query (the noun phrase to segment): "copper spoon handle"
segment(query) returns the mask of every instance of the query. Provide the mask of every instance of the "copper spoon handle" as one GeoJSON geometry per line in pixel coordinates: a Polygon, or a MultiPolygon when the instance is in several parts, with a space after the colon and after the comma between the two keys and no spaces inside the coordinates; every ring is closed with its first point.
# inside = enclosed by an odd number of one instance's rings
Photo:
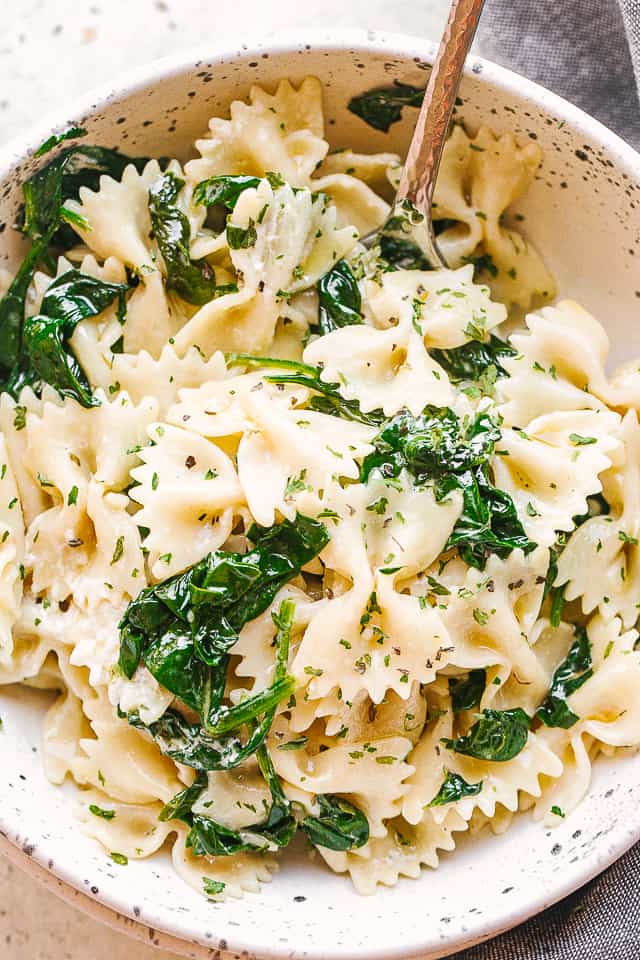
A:
{"type": "Polygon", "coordinates": [[[429,244],[434,250],[424,250],[434,266],[446,266],[438,250],[431,222],[431,209],[437,174],[466,58],[472,43],[485,0],[453,0],[448,19],[431,73],[412,139],[408,151],[398,189],[396,203],[407,200],[424,216],[429,235],[423,238],[422,246],[429,244]]]}

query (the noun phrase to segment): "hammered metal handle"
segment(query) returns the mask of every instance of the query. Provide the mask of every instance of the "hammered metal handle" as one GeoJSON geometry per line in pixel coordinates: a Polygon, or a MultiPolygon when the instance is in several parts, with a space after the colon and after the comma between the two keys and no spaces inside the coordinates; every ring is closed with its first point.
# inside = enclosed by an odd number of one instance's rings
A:
{"type": "Polygon", "coordinates": [[[431,230],[431,208],[438,170],[466,58],[472,43],[484,4],[484,0],[453,0],[448,19],[433,67],[405,162],[397,194],[396,201],[409,200],[424,216],[429,228],[436,258],[444,265],[431,230]]]}

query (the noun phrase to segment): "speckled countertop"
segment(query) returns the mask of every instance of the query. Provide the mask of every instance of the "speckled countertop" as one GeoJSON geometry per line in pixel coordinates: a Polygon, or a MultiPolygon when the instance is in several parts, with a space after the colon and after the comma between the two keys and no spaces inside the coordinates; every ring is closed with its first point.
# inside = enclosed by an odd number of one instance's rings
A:
{"type": "MultiPolygon", "coordinates": [[[[252,32],[276,33],[286,27],[362,27],[439,37],[449,0],[307,0],[306,4],[295,0],[234,0],[234,16],[220,17],[212,0],[79,0],[0,0],[0,142],[4,142],[43,114],[119,72],[182,48],[205,41],[208,22],[217,40],[238,38],[238,24],[251,24],[252,32]]],[[[80,914],[0,858],[0,956],[5,960],[169,960],[169,954],[140,945],[80,914]]]]}

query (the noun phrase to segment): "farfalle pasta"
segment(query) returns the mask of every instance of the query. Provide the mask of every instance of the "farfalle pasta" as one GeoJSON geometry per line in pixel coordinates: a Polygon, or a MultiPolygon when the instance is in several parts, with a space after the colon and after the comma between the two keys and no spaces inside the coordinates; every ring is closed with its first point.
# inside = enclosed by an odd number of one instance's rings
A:
{"type": "Polygon", "coordinates": [[[7,332],[0,401],[0,683],[25,683],[57,692],[43,730],[45,772],[53,782],[76,781],[81,824],[119,866],[171,844],[176,873],[208,897],[238,896],[268,880],[298,830],[327,864],[366,893],[436,865],[460,835],[487,825],[501,833],[521,808],[552,827],[587,793],[593,760],[640,744],[638,618],[640,579],[638,501],[640,444],[636,372],[629,367],[608,378],[608,338],[598,322],[570,300],[551,305],[553,277],[508,210],[527,189],[543,159],[537,144],[455,125],[447,142],[433,208],[447,270],[430,270],[419,253],[384,230],[402,163],[397,155],[328,150],[319,81],[309,78],[231,104],[229,119],[214,118],[187,164],[132,157],[74,140],[57,154],[49,170],[61,202],[52,205],[33,182],[24,227],[36,251],[14,279],[3,278],[0,324],[21,323],[7,332]],[[371,230],[381,230],[378,244],[360,243],[371,230]]]}

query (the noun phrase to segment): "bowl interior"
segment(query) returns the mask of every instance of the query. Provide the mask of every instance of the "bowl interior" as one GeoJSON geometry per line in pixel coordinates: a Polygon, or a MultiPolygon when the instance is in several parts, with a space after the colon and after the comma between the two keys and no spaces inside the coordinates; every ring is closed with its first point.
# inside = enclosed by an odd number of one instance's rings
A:
{"type": "MultiPolygon", "coordinates": [[[[443,855],[440,868],[367,900],[356,895],[348,882],[294,850],[283,858],[281,871],[261,893],[223,904],[211,904],[186,887],[174,873],[168,855],[116,867],[97,844],[81,835],[73,814],[73,787],[52,788],[43,775],[40,759],[42,696],[23,689],[0,689],[0,747],[5,785],[0,792],[0,828],[29,854],[67,881],[119,911],[188,940],[238,954],[327,958],[439,956],[510,926],[589,879],[640,836],[640,757],[598,762],[590,795],[553,833],[523,815],[504,836],[463,841],[455,855],[443,855]]],[[[481,61],[474,61],[464,80],[457,114],[472,130],[483,124],[537,140],[546,153],[543,168],[518,210],[525,216],[523,227],[556,275],[562,295],[578,299],[603,321],[612,339],[616,363],[640,351],[640,330],[636,322],[640,293],[640,158],[604,129],[552,95],[481,61]]],[[[324,83],[327,135],[333,147],[404,152],[416,113],[405,108],[403,120],[386,135],[373,130],[346,109],[351,95],[398,80],[424,85],[433,49],[419,40],[391,37],[336,39],[288,41],[147,69],[123,91],[107,94],[58,119],[60,128],[72,121],[88,128],[87,141],[116,146],[128,153],[188,157],[209,116],[224,115],[230,101],[245,96],[254,82],[271,88],[282,76],[298,82],[307,74],[316,74],[324,83]]],[[[0,256],[9,264],[20,251],[21,240],[11,228],[20,202],[19,184],[32,168],[26,156],[51,130],[41,128],[30,141],[6,151],[0,207],[0,256]]]]}

